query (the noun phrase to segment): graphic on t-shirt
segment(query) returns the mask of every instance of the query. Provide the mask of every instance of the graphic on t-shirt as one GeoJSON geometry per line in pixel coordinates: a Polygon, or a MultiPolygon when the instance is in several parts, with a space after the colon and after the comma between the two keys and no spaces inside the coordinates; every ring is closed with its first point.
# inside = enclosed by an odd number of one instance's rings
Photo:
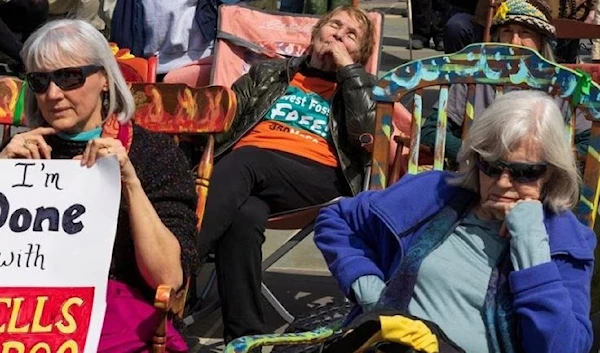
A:
{"type": "Polygon", "coordinates": [[[310,92],[305,92],[295,86],[290,86],[287,90],[285,95],[278,99],[269,112],[266,114],[265,119],[278,121],[284,123],[293,127],[302,129],[327,139],[329,134],[329,128],[328,124],[329,120],[330,103],[317,94],[310,92]]]}

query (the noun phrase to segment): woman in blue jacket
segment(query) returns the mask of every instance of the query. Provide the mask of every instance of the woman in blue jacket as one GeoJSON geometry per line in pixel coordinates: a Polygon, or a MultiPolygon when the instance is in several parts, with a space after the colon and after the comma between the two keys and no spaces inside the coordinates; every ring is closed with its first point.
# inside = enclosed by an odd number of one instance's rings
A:
{"type": "Polygon", "coordinates": [[[596,241],[593,231],[579,222],[570,210],[578,200],[580,179],[570,144],[564,134],[564,122],[560,111],[551,98],[543,92],[521,91],[508,93],[497,99],[473,124],[459,154],[460,174],[435,171],[407,177],[384,191],[366,192],[323,210],[317,220],[315,239],[332,273],[347,296],[358,304],[357,310],[368,311],[377,306],[396,309],[437,323],[451,339],[468,352],[588,353],[592,342],[591,324],[589,319],[591,279],[596,241]]]}

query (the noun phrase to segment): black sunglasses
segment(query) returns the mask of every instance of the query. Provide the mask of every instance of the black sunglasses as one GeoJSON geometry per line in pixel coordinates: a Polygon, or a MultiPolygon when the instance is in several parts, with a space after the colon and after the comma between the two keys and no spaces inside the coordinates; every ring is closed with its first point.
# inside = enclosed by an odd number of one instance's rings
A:
{"type": "Polygon", "coordinates": [[[490,162],[479,157],[476,163],[477,168],[486,175],[493,178],[498,178],[506,170],[509,174],[512,181],[520,183],[527,183],[537,181],[547,172],[548,164],[544,162],[536,163],[511,163],[501,160],[490,162]]]}
{"type": "Polygon", "coordinates": [[[44,93],[47,91],[51,81],[63,90],[70,90],[78,88],[84,85],[87,77],[103,69],[103,67],[98,65],[86,65],[88,66],[62,68],[51,72],[33,72],[27,73],[26,78],[29,86],[32,91],[39,94],[44,93]]]}

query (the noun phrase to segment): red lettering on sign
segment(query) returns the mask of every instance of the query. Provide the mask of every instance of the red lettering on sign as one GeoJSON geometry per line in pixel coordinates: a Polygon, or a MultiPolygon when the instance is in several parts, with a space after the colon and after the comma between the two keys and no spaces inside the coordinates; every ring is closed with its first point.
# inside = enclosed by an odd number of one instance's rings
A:
{"type": "Polygon", "coordinates": [[[94,295],[94,287],[60,288],[13,288],[0,288],[0,353],[49,352],[67,352],[72,353],[83,352],[85,345],[91,317],[94,295]]]}

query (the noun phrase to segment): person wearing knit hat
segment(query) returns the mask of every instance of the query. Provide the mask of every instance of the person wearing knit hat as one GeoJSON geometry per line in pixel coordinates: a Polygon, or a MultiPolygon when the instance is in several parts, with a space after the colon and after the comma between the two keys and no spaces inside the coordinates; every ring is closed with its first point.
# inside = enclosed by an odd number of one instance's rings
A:
{"type": "MultiPolygon", "coordinates": [[[[552,22],[551,12],[545,0],[505,0],[497,6],[492,22],[492,41],[496,42],[523,46],[538,51],[547,61],[554,61],[555,28],[552,22]]],[[[468,87],[466,84],[455,84],[450,87],[447,104],[448,129],[445,146],[445,156],[450,162],[455,160],[461,145],[461,128],[466,107],[468,87]]],[[[479,116],[487,106],[493,102],[496,96],[496,90],[492,85],[479,84],[475,86],[475,96],[473,104],[475,117],[479,116]]],[[[575,140],[578,153],[581,157],[587,153],[587,147],[589,143],[589,131],[591,123],[578,111],[575,129],[575,140]]],[[[435,146],[437,118],[428,118],[421,130],[421,143],[431,147],[435,146]]],[[[570,120],[570,102],[557,96],[556,103],[561,109],[566,121],[570,120]]],[[[433,111],[432,116],[436,116],[437,112],[433,111]]]]}
{"type": "MultiPolygon", "coordinates": [[[[554,61],[554,50],[556,39],[556,31],[552,21],[551,9],[545,0],[507,0],[502,2],[497,6],[492,23],[492,34],[493,41],[526,46],[539,51],[547,60],[554,61]],[[535,42],[519,40],[521,34],[535,42]]],[[[446,46],[446,54],[458,51],[472,43],[482,41],[489,0],[478,0],[475,15],[458,13],[450,18],[444,29],[444,42],[446,46]]]]}
{"type": "Polygon", "coordinates": [[[540,52],[542,56],[551,61],[554,61],[554,53],[553,49],[556,39],[556,30],[553,24],[550,9],[544,0],[505,0],[496,9],[492,23],[492,30],[494,41],[525,46],[540,52]]]}
{"type": "Polygon", "coordinates": [[[536,32],[549,39],[555,39],[556,30],[552,22],[552,18],[550,9],[545,1],[541,0],[505,0],[497,8],[492,22],[494,27],[500,26],[504,24],[515,23],[528,27],[536,32]]]}

